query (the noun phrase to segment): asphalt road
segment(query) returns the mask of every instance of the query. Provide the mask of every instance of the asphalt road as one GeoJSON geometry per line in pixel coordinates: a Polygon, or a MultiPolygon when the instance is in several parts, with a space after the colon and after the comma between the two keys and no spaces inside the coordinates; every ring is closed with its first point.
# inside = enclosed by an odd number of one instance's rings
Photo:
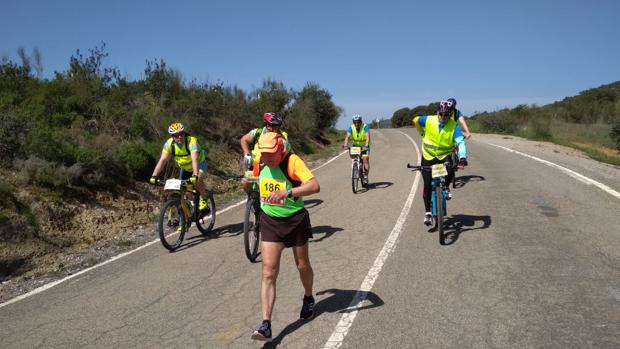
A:
{"type": "MultiPolygon", "coordinates": [[[[440,245],[438,236],[422,224],[421,178],[405,168],[406,162],[417,162],[416,148],[406,134],[420,142],[413,129],[402,130],[374,130],[369,190],[353,195],[350,186],[350,160],[344,155],[313,172],[321,184],[321,193],[305,199],[315,232],[309,249],[315,273],[316,316],[310,323],[297,321],[303,292],[290,250],[284,252],[273,321],[274,340],[266,348],[620,348],[620,198],[539,162],[491,145],[482,135],[469,141],[471,167],[457,173],[457,188],[448,204],[448,245],[440,245]]],[[[260,263],[252,264],[245,258],[241,233],[243,205],[218,215],[214,236],[203,240],[195,230],[182,250],[170,253],[157,243],[34,295],[0,308],[0,335],[2,348],[147,348],[173,347],[234,348],[260,347],[264,344],[250,340],[250,333],[260,321],[260,263]]],[[[595,179],[619,192],[620,169],[607,167],[607,173],[595,179]]],[[[546,160],[555,161],[552,153],[546,160]]]]}

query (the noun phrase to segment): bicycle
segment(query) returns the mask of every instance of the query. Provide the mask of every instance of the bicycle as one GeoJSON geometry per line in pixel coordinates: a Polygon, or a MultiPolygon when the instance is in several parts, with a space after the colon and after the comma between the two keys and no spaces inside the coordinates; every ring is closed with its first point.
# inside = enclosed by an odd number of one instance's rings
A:
{"type": "Polygon", "coordinates": [[[251,183],[251,188],[247,195],[246,209],[245,209],[243,226],[244,246],[246,256],[251,262],[255,262],[260,253],[259,250],[261,237],[260,236],[260,214],[261,210],[260,205],[260,195],[258,185],[258,178],[253,175],[252,171],[246,171],[245,176],[239,176],[232,178],[238,181],[244,179],[251,183]]]}
{"type": "Polygon", "coordinates": [[[354,194],[358,192],[360,183],[361,183],[362,187],[366,188],[368,184],[368,180],[363,164],[362,156],[361,154],[363,150],[368,149],[367,147],[353,146],[348,146],[346,148],[349,150],[349,154],[352,160],[352,167],[351,176],[352,186],[352,190],[354,194]]]}
{"type": "Polygon", "coordinates": [[[437,164],[430,166],[424,166],[407,164],[407,168],[417,171],[431,171],[432,180],[431,185],[431,211],[435,224],[435,228],[438,232],[439,236],[439,241],[441,245],[445,245],[445,240],[443,223],[444,218],[447,214],[447,192],[444,177],[448,174],[447,171],[448,167],[457,168],[458,166],[458,161],[455,166],[451,164],[449,160],[444,163],[437,164]]]}
{"type": "Polygon", "coordinates": [[[169,192],[169,198],[162,207],[159,219],[158,228],[159,236],[163,246],[170,251],[176,250],[181,244],[184,238],[185,234],[189,229],[193,220],[202,235],[206,235],[211,232],[214,226],[216,215],[216,209],[213,194],[209,192],[207,198],[207,208],[203,210],[198,210],[200,195],[188,180],[172,179],[167,179],[164,184],[158,181],[158,184],[164,186],[164,191],[169,192]],[[174,235],[177,235],[175,240],[174,235]]]}

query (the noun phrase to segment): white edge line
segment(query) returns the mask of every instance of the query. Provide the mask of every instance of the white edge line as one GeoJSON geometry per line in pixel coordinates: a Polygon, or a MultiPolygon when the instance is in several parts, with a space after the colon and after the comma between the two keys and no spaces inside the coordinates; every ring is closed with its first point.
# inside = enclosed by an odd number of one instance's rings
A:
{"type": "Polygon", "coordinates": [[[593,185],[619,199],[620,199],[620,192],[617,191],[603,184],[592,179],[567,168],[546,160],[524,153],[502,146],[491,143],[487,143],[489,144],[502,149],[534,160],[542,163],[551,167],[557,168],[566,174],[584,183],[589,185],[593,185]]]}
{"type": "MultiPolygon", "coordinates": [[[[331,335],[322,349],[336,349],[341,346],[357,315],[359,306],[366,298],[368,293],[372,288],[379,275],[384,264],[389,256],[394,250],[399,236],[411,208],[421,174],[417,172],[408,197],[406,202],[397,220],[382,249],[379,253],[368,273],[362,283],[345,312],[340,319],[331,335]]],[[[415,148],[418,159],[420,154],[418,147],[410,136],[401,131],[399,131],[411,141],[415,148]]]]}
{"type": "MultiPolygon", "coordinates": [[[[95,269],[110,263],[116,260],[126,256],[149,246],[160,241],[156,239],[129,251],[125,252],[115,256],[105,261],[80,271],[61,279],[49,283],[39,287],[29,292],[16,297],[0,304],[0,308],[1,308],[24,299],[44,291],[64,282],[95,269]]],[[[246,203],[246,200],[242,200],[227,207],[217,212],[218,215],[246,203]]],[[[311,171],[315,171],[330,163],[348,151],[344,151],[311,171]]]]}

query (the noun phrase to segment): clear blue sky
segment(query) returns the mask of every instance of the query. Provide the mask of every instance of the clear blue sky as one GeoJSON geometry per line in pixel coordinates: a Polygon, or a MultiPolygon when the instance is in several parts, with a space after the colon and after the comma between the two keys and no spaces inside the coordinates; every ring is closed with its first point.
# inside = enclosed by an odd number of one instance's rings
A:
{"type": "Polygon", "coordinates": [[[0,54],[18,62],[17,49],[23,46],[29,54],[36,47],[41,51],[45,77],[67,69],[69,58],[79,48],[83,53],[105,41],[109,55],[104,65],[117,67],[131,79],[141,78],[146,59],[162,58],[171,67],[180,70],[186,80],[196,79],[203,82],[221,82],[248,90],[259,87],[266,77],[281,81],[289,88],[300,89],[308,82],[315,82],[332,93],[335,103],[344,108],[346,115],[337,122],[340,128],[349,125],[349,116],[358,113],[366,118],[391,117],[395,110],[453,97],[458,100],[458,107],[467,115],[486,110],[490,111],[519,104],[546,104],[594,87],[620,80],[620,0],[549,1],[541,0],[501,1],[390,1],[286,0],[240,1],[236,0],[170,1],[93,0],[63,1],[0,0],[0,54]]]}

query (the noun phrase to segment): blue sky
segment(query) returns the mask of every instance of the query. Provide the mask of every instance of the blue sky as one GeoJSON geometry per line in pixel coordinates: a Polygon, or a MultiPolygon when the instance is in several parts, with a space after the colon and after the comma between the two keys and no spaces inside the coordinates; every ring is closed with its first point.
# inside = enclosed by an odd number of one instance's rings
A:
{"type": "Polygon", "coordinates": [[[146,59],[164,59],[169,66],[179,70],[187,80],[236,85],[247,90],[259,87],[266,78],[282,81],[289,88],[300,89],[308,82],[315,82],[332,93],[334,101],[346,111],[337,126],[348,126],[350,116],[359,113],[366,118],[390,117],[395,110],[453,97],[457,99],[459,108],[467,115],[486,110],[490,111],[519,104],[546,104],[594,87],[620,80],[620,1],[544,1],[366,1],[285,0],[271,1],[208,0],[198,1],[90,1],[56,1],[0,0],[0,54],[18,62],[17,49],[23,46],[29,54],[36,47],[41,51],[45,77],[67,69],[69,58],[79,48],[83,53],[105,41],[108,55],[105,65],[118,67],[125,76],[135,79],[142,77],[146,59]]]}

